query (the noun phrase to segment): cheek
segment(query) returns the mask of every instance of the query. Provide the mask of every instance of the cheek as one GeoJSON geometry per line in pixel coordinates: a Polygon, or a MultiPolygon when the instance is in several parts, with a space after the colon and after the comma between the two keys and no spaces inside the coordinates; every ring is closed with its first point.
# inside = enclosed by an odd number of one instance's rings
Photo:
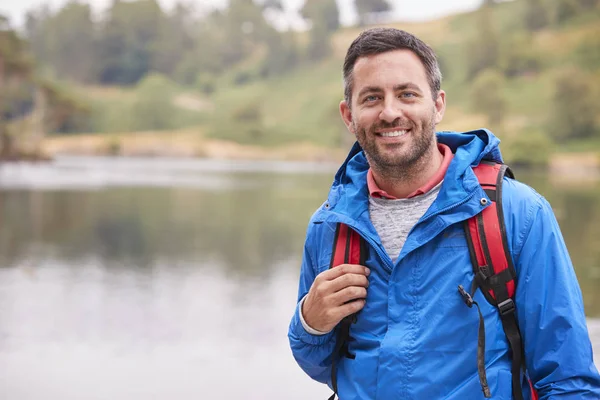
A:
{"type": "Polygon", "coordinates": [[[369,110],[369,112],[362,112],[355,116],[353,122],[356,128],[362,128],[367,129],[375,123],[377,122],[378,118],[378,113],[373,111],[369,110]]]}

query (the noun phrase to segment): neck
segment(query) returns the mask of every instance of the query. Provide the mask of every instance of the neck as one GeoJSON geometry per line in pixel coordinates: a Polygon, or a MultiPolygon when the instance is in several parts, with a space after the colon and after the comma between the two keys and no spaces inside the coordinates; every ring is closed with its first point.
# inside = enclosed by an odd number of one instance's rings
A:
{"type": "Polygon", "coordinates": [[[379,168],[375,165],[371,166],[375,181],[380,188],[391,195],[397,198],[405,198],[412,193],[426,184],[440,168],[443,160],[443,156],[435,144],[432,148],[417,161],[407,166],[398,166],[391,168],[379,168]]]}

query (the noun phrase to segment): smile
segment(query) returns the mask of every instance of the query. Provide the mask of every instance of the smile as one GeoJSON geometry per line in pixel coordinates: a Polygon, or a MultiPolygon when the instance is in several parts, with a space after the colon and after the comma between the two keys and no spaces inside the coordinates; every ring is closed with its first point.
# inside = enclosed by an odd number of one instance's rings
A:
{"type": "Polygon", "coordinates": [[[399,137],[404,135],[409,131],[407,130],[395,130],[397,131],[387,132],[380,132],[379,135],[385,137],[399,137]]]}

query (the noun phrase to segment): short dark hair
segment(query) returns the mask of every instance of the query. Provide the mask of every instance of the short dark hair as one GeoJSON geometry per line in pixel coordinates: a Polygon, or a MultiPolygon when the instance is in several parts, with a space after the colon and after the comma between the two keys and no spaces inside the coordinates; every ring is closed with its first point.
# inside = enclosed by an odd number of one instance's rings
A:
{"type": "Polygon", "coordinates": [[[362,32],[352,43],[348,49],[343,66],[344,98],[350,107],[353,87],[353,69],[357,60],[361,57],[378,54],[390,51],[404,49],[410,50],[419,57],[425,69],[432,94],[435,100],[441,87],[441,83],[442,77],[437,58],[433,50],[425,43],[414,35],[402,30],[391,28],[372,28],[362,32]]]}

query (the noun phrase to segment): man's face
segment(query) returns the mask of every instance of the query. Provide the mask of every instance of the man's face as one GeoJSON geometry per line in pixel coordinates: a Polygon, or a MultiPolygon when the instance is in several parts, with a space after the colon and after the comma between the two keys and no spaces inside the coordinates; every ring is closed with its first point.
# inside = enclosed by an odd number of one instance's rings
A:
{"type": "Polygon", "coordinates": [[[433,100],[425,69],[418,56],[411,51],[402,49],[359,58],[355,64],[353,71],[353,86],[351,107],[344,101],[339,105],[342,117],[350,132],[354,133],[372,166],[382,171],[409,166],[428,154],[435,145],[435,127],[442,119],[445,108],[445,93],[441,90],[433,100]]]}

